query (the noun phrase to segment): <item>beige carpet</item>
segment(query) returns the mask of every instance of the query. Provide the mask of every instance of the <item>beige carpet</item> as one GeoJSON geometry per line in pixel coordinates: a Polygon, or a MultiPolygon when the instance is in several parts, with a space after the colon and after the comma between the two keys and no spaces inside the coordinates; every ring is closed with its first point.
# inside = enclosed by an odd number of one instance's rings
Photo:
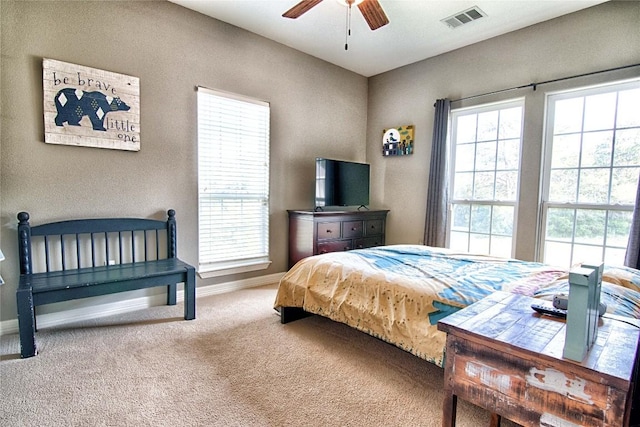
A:
{"type": "MultiPolygon", "coordinates": [[[[272,306],[275,294],[275,285],[197,299],[197,320],[182,321],[182,305],[155,307],[137,312],[38,331],[36,338],[40,354],[33,358],[20,360],[18,335],[3,336],[0,343],[1,426],[441,426],[443,370],[394,347],[343,325],[315,316],[282,325],[272,306]]],[[[458,405],[458,426],[474,427],[488,424],[490,414],[461,400],[458,405]]]]}

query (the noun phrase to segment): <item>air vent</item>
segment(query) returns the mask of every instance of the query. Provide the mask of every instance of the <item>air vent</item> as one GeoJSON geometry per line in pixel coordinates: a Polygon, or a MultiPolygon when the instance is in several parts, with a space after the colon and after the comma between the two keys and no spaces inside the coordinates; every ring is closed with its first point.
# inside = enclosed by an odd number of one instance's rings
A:
{"type": "Polygon", "coordinates": [[[486,16],[486,14],[480,10],[477,6],[471,8],[461,12],[455,14],[440,21],[445,24],[451,28],[456,28],[486,16]]]}

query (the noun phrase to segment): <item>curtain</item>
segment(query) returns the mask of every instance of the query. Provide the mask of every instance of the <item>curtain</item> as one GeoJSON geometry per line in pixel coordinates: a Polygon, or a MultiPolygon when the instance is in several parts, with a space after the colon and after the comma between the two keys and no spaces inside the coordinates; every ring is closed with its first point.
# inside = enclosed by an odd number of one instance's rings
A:
{"type": "Polygon", "coordinates": [[[630,230],[628,245],[625,258],[625,265],[632,268],[640,269],[640,176],[639,178],[634,211],[633,212],[632,222],[630,230]]]}
{"type": "Polygon", "coordinates": [[[450,100],[446,99],[436,100],[429,176],[428,185],[424,240],[425,245],[444,248],[446,241],[447,200],[448,196],[447,157],[447,139],[450,108],[450,100]]]}

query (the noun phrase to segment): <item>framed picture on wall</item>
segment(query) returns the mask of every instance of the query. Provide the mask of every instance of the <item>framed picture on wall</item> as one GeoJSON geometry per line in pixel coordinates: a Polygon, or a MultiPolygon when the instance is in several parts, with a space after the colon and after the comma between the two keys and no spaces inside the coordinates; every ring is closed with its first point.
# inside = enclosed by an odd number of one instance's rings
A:
{"type": "Polygon", "coordinates": [[[44,120],[45,143],[135,151],[140,151],[140,115],[139,78],[45,58],[43,64],[44,120]]]}
{"type": "Polygon", "coordinates": [[[385,129],[383,130],[382,151],[383,156],[400,156],[413,154],[414,148],[414,125],[407,125],[395,128],[385,129]]]}

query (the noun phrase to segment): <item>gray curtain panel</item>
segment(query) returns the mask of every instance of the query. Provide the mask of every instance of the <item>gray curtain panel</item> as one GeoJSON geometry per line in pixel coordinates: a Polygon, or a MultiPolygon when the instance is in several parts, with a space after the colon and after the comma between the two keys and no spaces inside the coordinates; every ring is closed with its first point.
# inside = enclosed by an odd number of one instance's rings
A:
{"type": "Polygon", "coordinates": [[[437,247],[444,247],[446,242],[446,227],[448,192],[447,159],[447,139],[450,108],[450,99],[440,99],[436,101],[429,175],[424,240],[425,245],[437,247]]]}
{"type": "Polygon", "coordinates": [[[640,176],[639,178],[638,185],[635,204],[627,249],[625,259],[625,265],[632,268],[640,269],[640,176]]]}

